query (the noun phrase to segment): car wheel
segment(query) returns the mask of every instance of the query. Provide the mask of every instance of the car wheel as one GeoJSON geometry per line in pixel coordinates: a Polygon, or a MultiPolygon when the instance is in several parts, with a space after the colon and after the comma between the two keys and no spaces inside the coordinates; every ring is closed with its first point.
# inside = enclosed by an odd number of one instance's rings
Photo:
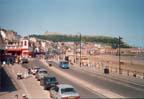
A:
{"type": "Polygon", "coordinates": [[[50,87],[48,87],[47,90],[50,90],[50,87]]]}
{"type": "Polygon", "coordinates": [[[46,90],[47,89],[44,85],[44,90],[46,90]]]}
{"type": "Polygon", "coordinates": [[[42,83],[40,82],[41,87],[42,85],[42,83]]]}
{"type": "Polygon", "coordinates": [[[37,76],[37,81],[39,81],[39,78],[37,76]]]}
{"type": "Polygon", "coordinates": [[[51,94],[50,93],[50,97],[53,98],[51,94]]]}
{"type": "Polygon", "coordinates": [[[52,99],[51,93],[50,96],[52,99]]]}

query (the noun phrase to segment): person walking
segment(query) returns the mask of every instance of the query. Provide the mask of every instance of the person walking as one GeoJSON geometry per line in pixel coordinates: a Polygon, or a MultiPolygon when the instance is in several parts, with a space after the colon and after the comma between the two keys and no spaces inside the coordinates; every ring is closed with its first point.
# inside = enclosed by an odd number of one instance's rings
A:
{"type": "Polygon", "coordinates": [[[18,81],[20,79],[22,79],[22,73],[20,71],[17,73],[17,77],[18,81]]]}

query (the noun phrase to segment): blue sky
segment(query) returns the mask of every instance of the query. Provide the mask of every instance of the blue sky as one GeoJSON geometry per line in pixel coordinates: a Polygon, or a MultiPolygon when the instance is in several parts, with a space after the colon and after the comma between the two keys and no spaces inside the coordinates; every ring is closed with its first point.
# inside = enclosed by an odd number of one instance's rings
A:
{"type": "Polygon", "coordinates": [[[18,34],[24,35],[33,34],[42,34],[46,31],[53,32],[57,32],[67,34],[78,34],[78,31],[79,32],[83,34],[98,35],[115,36],[113,37],[122,36],[123,40],[133,45],[141,47],[144,47],[144,0],[0,0],[0,27],[8,29],[12,29],[18,32],[18,34]]]}

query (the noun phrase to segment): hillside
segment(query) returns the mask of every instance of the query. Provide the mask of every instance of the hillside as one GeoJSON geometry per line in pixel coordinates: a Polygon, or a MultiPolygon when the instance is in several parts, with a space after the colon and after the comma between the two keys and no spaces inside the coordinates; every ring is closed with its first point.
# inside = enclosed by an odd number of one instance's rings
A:
{"type": "MultiPolygon", "coordinates": [[[[110,45],[114,48],[117,48],[118,46],[119,39],[115,37],[103,36],[82,36],[82,42],[90,42],[101,43],[110,45]]],[[[60,35],[56,34],[58,35],[30,35],[30,37],[35,37],[41,39],[48,40],[56,42],[60,41],[58,42],[69,42],[70,41],[75,42],[79,42],[80,41],[80,37],[77,35],[60,35]]],[[[121,47],[126,48],[132,47],[129,45],[125,42],[124,43],[121,39],[121,47]]]]}

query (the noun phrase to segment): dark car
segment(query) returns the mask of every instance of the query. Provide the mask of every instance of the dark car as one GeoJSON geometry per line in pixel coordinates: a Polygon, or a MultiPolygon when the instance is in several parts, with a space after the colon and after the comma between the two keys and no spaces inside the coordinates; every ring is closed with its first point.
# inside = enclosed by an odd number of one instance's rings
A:
{"type": "Polygon", "coordinates": [[[40,85],[42,85],[46,91],[47,88],[48,90],[52,87],[53,87],[58,84],[59,84],[57,80],[54,76],[46,76],[48,77],[44,77],[40,79],[40,85]]]}
{"type": "Polygon", "coordinates": [[[24,58],[20,60],[20,63],[28,63],[29,62],[28,59],[24,58]]]}

